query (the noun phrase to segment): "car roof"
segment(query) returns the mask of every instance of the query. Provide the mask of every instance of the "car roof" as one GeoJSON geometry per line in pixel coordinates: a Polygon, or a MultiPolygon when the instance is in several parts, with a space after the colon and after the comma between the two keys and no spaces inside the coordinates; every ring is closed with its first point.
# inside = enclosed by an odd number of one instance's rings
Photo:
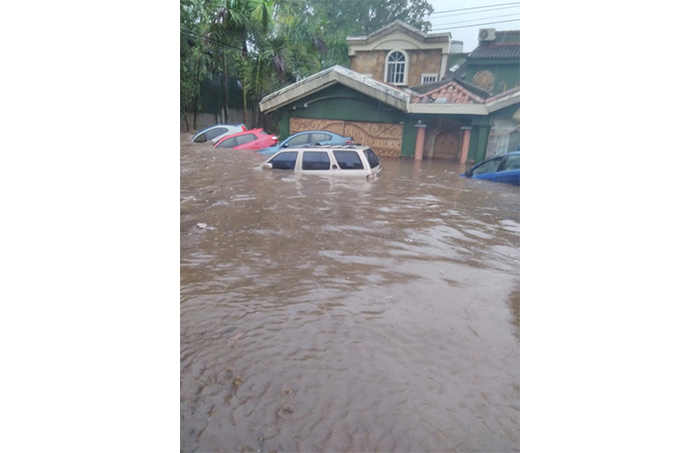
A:
{"type": "Polygon", "coordinates": [[[360,150],[369,149],[370,147],[366,145],[356,145],[358,144],[351,145],[346,144],[342,145],[324,145],[304,146],[285,148],[279,152],[290,151],[306,151],[329,150],[360,150]]]}
{"type": "Polygon", "coordinates": [[[224,127],[224,128],[229,127],[240,127],[245,125],[242,123],[238,124],[232,124],[234,125],[228,124],[217,124],[206,128],[201,130],[199,133],[207,131],[215,128],[219,128],[224,127]]]}
{"type": "Polygon", "coordinates": [[[344,137],[343,135],[329,131],[323,130],[310,130],[306,131],[301,131],[290,135],[289,137],[295,136],[300,134],[317,133],[321,133],[330,134],[342,137],[344,137]]]}
{"type": "Polygon", "coordinates": [[[262,129],[253,129],[251,130],[247,130],[239,132],[233,134],[229,134],[221,137],[217,142],[220,141],[233,137],[235,137],[252,133],[262,131],[262,129]]]}

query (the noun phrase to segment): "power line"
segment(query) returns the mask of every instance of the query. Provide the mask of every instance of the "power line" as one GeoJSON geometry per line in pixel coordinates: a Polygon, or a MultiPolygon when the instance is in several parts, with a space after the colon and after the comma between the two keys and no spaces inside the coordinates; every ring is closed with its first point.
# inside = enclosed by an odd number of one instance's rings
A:
{"type": "Polygon", "coordinates": [[[489,8],[498,6],[513,5],[518,5],[521,3],[519,2],[513,2],[511,3],[497,4],[480,6],[476,7],[458,9],[435,12],[431,13],[430,16],[437,14],[448,13],[460,11],[474,10],[478,9],[489,8]]]}
{"type": "Polygon", "coordinates": [[[489,25],[501,23],[512,22],[518,22],[521,20],[519,19],[511,19],[513,20],[509,20],[493,22],[477,24],[463,26],[455,27],[449,27],[444,29],[430,30],[433,31],[440,31],[456,29],[463,28],[475,27],[485,25],[489,25]]]}
{"type": "Polygon", "coordinates": [[[463,23],[478,21],[492,19],[498,19],[506,17],[517,16],[519,16],[519,13],[513,13],[515,14],[510,14],[497,16],[485,17],[474,19],[468,20],[464,20],[456,22],[440,24],[439,24],[435,26],[440,27],[455,24],[465,24],[463,23]]]}
{"type": "Polygon", "coordinates": [[[451,14],[447,16],[439,17],[430,19],[431,22],[440,20],[445,19],[450,19],[455,16],[472,15],[476,15],[481,14],[487,12],[504,10],[516,8],[519,8],[519,6],[506,6],[504,7],[500,7],[475,11],[471,11],[451,14]]]}

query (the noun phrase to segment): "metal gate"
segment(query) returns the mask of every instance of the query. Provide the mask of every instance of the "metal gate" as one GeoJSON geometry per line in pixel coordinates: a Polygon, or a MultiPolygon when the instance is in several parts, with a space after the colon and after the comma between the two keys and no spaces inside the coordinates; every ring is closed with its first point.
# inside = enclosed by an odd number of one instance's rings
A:
{"type": "Polygon", "coordinates": [[[290,135],[296,133],[309,130],[324,130],[346,136],[351,136],[356,143],[369,146],[380,156],[399,157],[401,153],[401,149],[403,132],[403,125],[395,123],[363,122],[324,119],[290,118],[290,135]]]}

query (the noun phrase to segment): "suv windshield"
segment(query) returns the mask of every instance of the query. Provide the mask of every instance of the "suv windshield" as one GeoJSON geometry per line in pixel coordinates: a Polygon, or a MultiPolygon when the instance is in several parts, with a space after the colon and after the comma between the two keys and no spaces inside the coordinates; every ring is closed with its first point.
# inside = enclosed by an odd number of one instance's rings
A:
{"type": "Polygon", "coordinates": [[[357,169],[361,170],[365,168],[364,167],[360,158],[360,157],[356,151],[346,151],[334,150],[333,153],[336,160],[338,164],[341,169],[349,170],[353,170],[357,169]]]}
{"type": "Polygon", "coordinates": [[[374,168],[379,165],[380,165],[380,163],[379,159],[373,151],[373,150],[368,148],[364,150],[365,156],[366,156],[370,166],[370,168],[374,168]]]}

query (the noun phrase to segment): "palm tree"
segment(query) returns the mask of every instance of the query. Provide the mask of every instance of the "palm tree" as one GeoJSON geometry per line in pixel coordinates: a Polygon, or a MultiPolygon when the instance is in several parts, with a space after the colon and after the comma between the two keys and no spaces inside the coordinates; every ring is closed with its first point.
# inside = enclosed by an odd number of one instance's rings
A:
{"type": "Polygon", "coordinates": [[[228,80],[228,73],[229,65],[226,56],[233,52],[237,55],[247,55],[247,44],[249,31],[253,27],[249,0],[222,0],[220,5],[216,9],[207,37],[215,46],[223,76],[224,116],[224,123],[228,122],[229,115],[228,108],[229,103],[228,80]]]}

